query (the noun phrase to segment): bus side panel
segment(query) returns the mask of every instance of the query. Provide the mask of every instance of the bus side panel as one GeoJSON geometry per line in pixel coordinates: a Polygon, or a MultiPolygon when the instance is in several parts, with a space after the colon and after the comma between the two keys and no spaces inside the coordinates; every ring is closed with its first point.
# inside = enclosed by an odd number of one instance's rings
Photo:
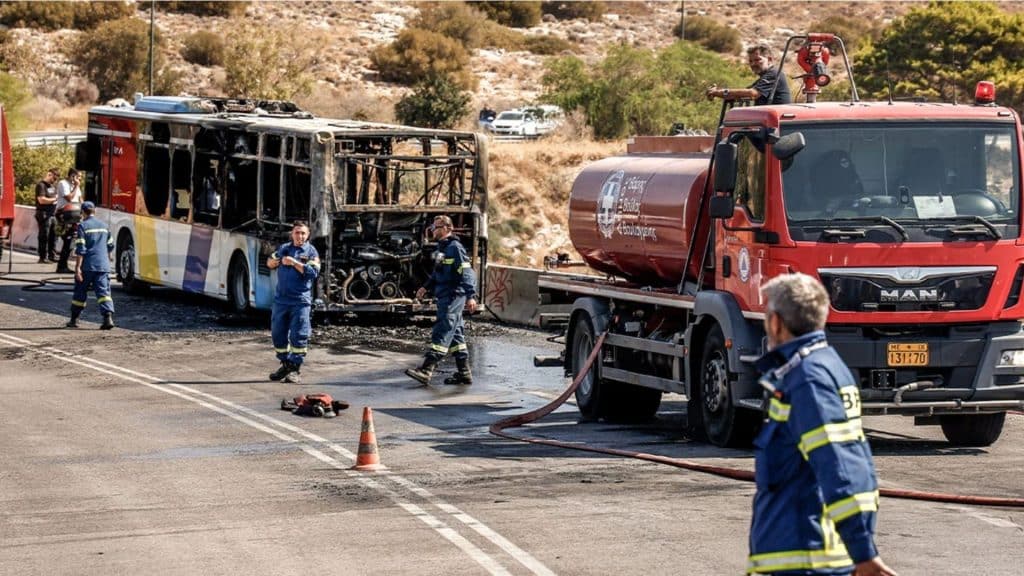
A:
{"type": "Polygon", "coordinates": [[[260,243],[258,239],[253,237],[246,237],[247,254],[249,255],[249,260],[251,280],[250,284],[253,288],[254,296],[254,306],[259,309],[272,309],[274,293],[276,287],[277,274],[263,275],[258,273],[259,268],[260,248],[260,243]]]}
{"type": "Polygon", "coordinates": [[[138,263],[137,269],[139,277],[148,282],[159,285],[164,283],[161,272],[166,266],[165,262],[161,262],[159,248],[162,243],[158,241],[158,236],[162,231],[163,226],[158,226],[157,220],[151,217],[134,215],[135,246],[138,263]]]}
{"type": "MultiPolygon", "coordinates": [[[[171,220],[160,220],[156,226],[164,232],[158,235],[158,241],[161,240],[166,244],[161,246],[160,252],[163,256],[165,267],[164,280],[165,284],[178,288],[185,288],[186,264],[187,256],[190,249],[190,241],[194,227],[192,225],[171,220]]],[[[202,282],[198,286],[202,288],[202,282]]],[[[195,292],[200,290],[189,290],[195,292]]]]}
{"type": "Polygon", "coordinates": [[[187,242],[187,250],[184,261],[184,274],[182,286],[185,291],[214,295],[218,295],[217,281],[209,282],[210,270],[216,266],[211,266],[211,258],[217,255],[212,250],[214,232],[212,228],[192,225],[187,242]]]}

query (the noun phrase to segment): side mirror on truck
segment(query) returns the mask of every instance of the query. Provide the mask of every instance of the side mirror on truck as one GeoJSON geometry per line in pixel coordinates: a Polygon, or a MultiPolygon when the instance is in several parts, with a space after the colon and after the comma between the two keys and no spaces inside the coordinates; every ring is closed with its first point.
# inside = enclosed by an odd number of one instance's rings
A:
{"type": "Polygon", "coordinates": [[[732,193],[735,189],[737,165],[737,144],[726,141],[718,144],[715,151],[714,170],[714,194],[710,200],[710,217],[718,219],[732,218],[734,212],[734,202],[732,193]]]}
{"type": "Polygon", "coordinates": [[[792,158],[804,148],[806,144],[803,134],[799,132],[795,132],[784,136],[775,141],[772,148],[772,152],[775,157],[782,161],[788,160],[792,158]]]}

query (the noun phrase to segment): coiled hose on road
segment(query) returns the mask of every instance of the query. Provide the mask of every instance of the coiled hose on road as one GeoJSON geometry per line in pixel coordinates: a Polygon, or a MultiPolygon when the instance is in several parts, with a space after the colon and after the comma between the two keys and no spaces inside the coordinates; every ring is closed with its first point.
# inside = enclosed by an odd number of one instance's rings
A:
{"type": "MultiPolygon", "coordinates": [[[[497,421],[490,426],[489,432],[494,435],[513,440],[562,448],[633,458],[732,479],[750,482],[754,481],[754,473],[748,470],[709,465],[682,459],[645,453],[577,444],[541,438],[524,436],[514,436],[504,431],[509,428],[519,427],[539,420],[559,407],[573,394],[600,352],[607,332],[598,337],[591,352],[583,366],[570,385],[560,396],[546,405],[526,413],[510,416],[497,421]]],[[[884,497],[947,503],[989,506],[1024,507],[1024,498],[994,497],[880,488],[880,495],[884,497]]]]}

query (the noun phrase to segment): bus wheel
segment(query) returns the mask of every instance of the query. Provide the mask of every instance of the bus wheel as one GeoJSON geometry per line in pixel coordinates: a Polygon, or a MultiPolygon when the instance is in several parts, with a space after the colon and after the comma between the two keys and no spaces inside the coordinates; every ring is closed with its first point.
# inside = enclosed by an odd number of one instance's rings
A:
{"type": "Polygon", "coordinates": [[[121,239],[118,245],[116,257],[116,275],[117,279],[122,285],[125,291],[131,294],[138,294],[146,291],[150,286],[137,278],[135,268],[135,252],[133,239],[130,234],[125,234],[121,239]]]}
{"type": "Polygon", "coordinates": [[[244,258],[240,254],[236,254],[232,259],[229,269],[228,286],[228,306],[232,312],[243,314],[249,312],[251,308],[249,300],[250,286],[250,279],[248,266],[244,258]]]}
{"type": "Polygon", "coordinates": [[[992,444],[1000,437],[1004,424],[1006,415],[1005,411],[991,414],[957,414],[941,415],[939,419],[943,434],[952,445],[968,447],[984,447],[992,444]]]}
{"type": "Polygon", "coordinates": [[[699,381],[702,416],[705,434],[710,442],[718,446],[747,446],[751,441],[757,426],[756,413],[739,408],[733,403],[731,385],[732,379],[729,374],[727,353],[724,343],[724,337],[720,326],[715,325],[706,337],[702,358],[699,381]]]}

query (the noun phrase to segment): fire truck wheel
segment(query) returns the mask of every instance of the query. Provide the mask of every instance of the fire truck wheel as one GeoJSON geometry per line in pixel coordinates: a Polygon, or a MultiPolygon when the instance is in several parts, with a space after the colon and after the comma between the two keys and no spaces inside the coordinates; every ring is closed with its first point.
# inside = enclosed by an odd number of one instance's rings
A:
{"type": "Polygon", "coordinates": [[[122,235],[119,240],[116,255],[116,275],[117,279],[128,293],[132,294],[136,294],[144,292],[149,288],[148,284],[136,278],[134,269],[135,263],[135,255],[134,242],[132,236],[126,233],[122,235]]]}
{"type": "MultiPolygon", "coordinates": [[[[583,417],[589,420],[595,420],[606,415],[612,390],[612,383],[601,380],[601,360],[600,355],[591,367],[587,374],[581,381],[575,392],[578,407],[583,417]]],[[[572,366],[574,375],[579,374],[582,369],[594,346],[595,339],[593,326],[590,318],[586,313],[576,316],[572,342],[572,366]]]]}
{"type": "Polygon", "coordinates": [[[230,311],[241,314],[247,313],[250,309],[249,295],[250,289],[249,269],[244,257],[240,253],[236,253],[232,258],[229,269],[228,280],[228,306],[230,311]]]}
{"type": "Polygon", "coordinates": [[[984,447],[992,444],[1000,437],[1004,424],[1006,415],[1005,411],[992,414],[961,414],[943,415],[939,416],[941,428],[945,437],[953,446],[976,447],[984,447]]]}
{"type": "Polygon", "coordinates": [[[727,352],[724,343],[724,337],[720,326],[715,325],[706,336],[700,369],[699,389],[704,431],[709,441],[718,446],[727,447],[738,447],[750,445],[757,426],[756,413],[739,408],[733,403],[731,387],[732,378],[729,373],[727,352]]]}

